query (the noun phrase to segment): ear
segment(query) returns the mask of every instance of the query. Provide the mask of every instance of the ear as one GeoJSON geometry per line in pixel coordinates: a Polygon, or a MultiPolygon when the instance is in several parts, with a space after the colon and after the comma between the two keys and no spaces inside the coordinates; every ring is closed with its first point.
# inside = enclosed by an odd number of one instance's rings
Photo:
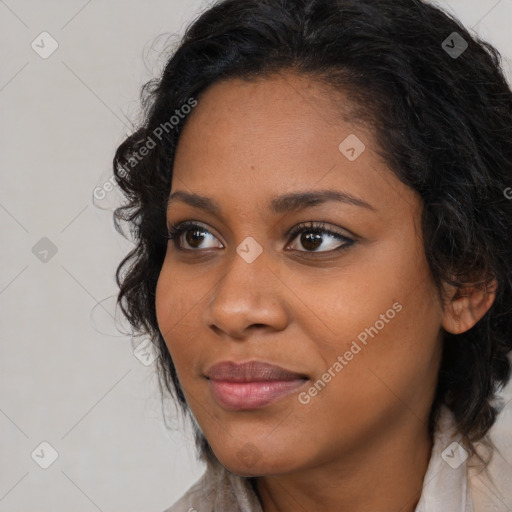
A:
{"type": "Polygon", "coordinates": [[[480,283],[464,285],[463,287],[456,287],[449,285],[445,286],[445,291],[447,299],[442,316],[443,320],[442,325],[445,330],[453,334],[460,334],[472,328],[486,313],[492,305],[495,299],[497,284],[497,280],[493,280],[489,283],[480,283]]]}

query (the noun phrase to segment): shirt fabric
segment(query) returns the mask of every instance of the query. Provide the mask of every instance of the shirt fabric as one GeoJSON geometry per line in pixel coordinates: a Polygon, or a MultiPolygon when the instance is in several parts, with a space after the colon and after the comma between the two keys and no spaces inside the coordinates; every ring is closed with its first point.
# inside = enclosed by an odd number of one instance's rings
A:
{"type": "MultiPolygon", "coordinates": [[[[442,406],[434,434],[432,453],[424,479],[422,494],[414,512],[512,512],[512,500],[510,494],[504,495],[506,487],[512,488],[512,467],[500,455],[493,479],[489,480],[488,472],[474,469],[462,447],[456,443],[459,438],[452,413],[446,406],[442,406]],[[496,487],[497,482],[501,488],[496,487]]],[[[201,478],[172,506],[163,512],[263,512],[261,505],[248,479],[230,473],[220,463],[213,465],[209,464],[201,478]]],[[[493,457],[491,463],[497,458],[493,457]]]]}

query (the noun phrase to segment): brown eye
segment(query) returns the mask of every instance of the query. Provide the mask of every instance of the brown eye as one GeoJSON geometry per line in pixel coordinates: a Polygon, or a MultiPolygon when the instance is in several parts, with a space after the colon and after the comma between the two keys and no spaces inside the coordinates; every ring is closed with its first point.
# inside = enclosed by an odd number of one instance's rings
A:
{"type": "Polygon", "coordinates": [[[207,239],[216,239],[214,235],[207,229],[191,221],[171,226],[167,238],[174,241],[174,244],[179,248],[186,250],[191,250],[208,249],[217,247],[219,246],[207,247],[200,247],[207,239]]]}
{"type": "Polygon", "coordinates": [[[303,224],[296,227],[290,235],[294,240],[298,240],[299,244],[306,250],[297,249],[301,252],[306,252],[321,253],[345,249],[352,245],[355,241],[342,234],[325,227],[324,223],[316,224],[312,222],[305,225],[303,224]]]}
{"type": "Polygon", "coordinates": [[[316,251],[321,245],[323,241],[323,236],[318,233],[307,232],[303,232],[300,237],[300,241],[303,247],[304,247],[309,251],[316,251]]]}
{"type": "Polygon", "coordinates": [[[202,241],[206,238],[204,230],[197,229],[195,230],[188,230],[183,233],[186,243],[190,246],[194,248],[198,248],[202,241]]]}

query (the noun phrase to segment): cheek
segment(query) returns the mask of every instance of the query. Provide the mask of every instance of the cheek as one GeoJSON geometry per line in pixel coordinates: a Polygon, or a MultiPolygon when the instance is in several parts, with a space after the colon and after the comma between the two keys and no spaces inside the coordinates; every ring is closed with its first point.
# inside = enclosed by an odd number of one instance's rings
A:
{"type": "Polygon", "coordinates": [[[197,315],[194,306],[199,307],[199,300],[203,294],[197,290],[197,281],[195,287],[181,279],[178,273],[170,271],[170,266],[164,263],[157,283],[155,300],[156,314],[159,327],[176,367],[178,374],[185,368],[189,366],[188,360],[192,359],[194,355],[193,349],[194,345],[188,342],[194,337],[194,331],[198,328],[197,315]]]}
{"type": "MultiPolygon", "coordinates": [[[[416,301],[409,297],[402,298],[399,304],[390,302],[391,295],[379,305],[365,306],[366,315],[362,313],[355,318],[341,316],[338,329],[346,332],[339,336],[327,335],[324,341],[316,345],[316,352],[311,353],[311,361],[320,354],[318,369],[304,395],[300,397],[297,414],[302,424],[319,423],[323,427],[312,429],[311,449],[324,438],[350,443],[360,436],[369,436],[377,433],[383,424],[387,424],[405,416],[412,418],[426,418],[432,402],[440,359],[440,344],[436,338],[436,329],[418,318],[416,301]],[[379,318],[381,312],[388,322],[379,318]]],[[[430,313],[431,320],[435,317],[430,313]]]]}
{"type": "Polygon", "coordinates": [[[436,381],[440,352],[441,308],[427,263],[415,247],[408,251],[383,248],[372,262],[359,262],[341,270],[336,279],[331,275],[315,279],[315,289],[306,280],[296,280],[294,291],[297,295],[308,298],[306,305],[300,308],[301,313],[297,318],[311,346],[311,353],[316,353],[318,373],[315,378],[325,378],[334,384],[328,384],[334,394],[333,399],[343,401],[348,407],[377,400],[383,403],[403,400],[412,404],[422,395],[422,407],[436,381]],[[330,369],[337,379],[325,374],[330,369]],[[337,356],[344,358],[341,364],[337,356]],[[404,254],[412,255],[407,259],[404,254]]]}

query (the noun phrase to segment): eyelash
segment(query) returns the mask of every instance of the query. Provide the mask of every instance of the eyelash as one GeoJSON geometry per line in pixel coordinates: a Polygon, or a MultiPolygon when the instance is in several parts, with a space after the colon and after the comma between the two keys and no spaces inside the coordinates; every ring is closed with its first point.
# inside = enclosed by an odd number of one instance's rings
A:
{"type": "MultiPolygon", "coordinates": [[[[298,252],[312,254],[325,254],[342,252],[352,246],[356,241],[326,227],[326,224],[321,222],[317,223],[311,221],[297,225],[289,234],[290,241],[293,241],[299,233],[305,232],[319,234],[327,234],[345,243],[338,248],[327,251],[296,251],[298,252]]],[[[172,241],[178,250],[197,252],[202,249],[187,249],[179,246],[179,240],[182,234],[188,231],[197,230],[212,234],[209,230],[199,225],[192,221],[186,221],[179,223],[175,223],[170,226],[168,234],[165,238],[172,241]]]]}

